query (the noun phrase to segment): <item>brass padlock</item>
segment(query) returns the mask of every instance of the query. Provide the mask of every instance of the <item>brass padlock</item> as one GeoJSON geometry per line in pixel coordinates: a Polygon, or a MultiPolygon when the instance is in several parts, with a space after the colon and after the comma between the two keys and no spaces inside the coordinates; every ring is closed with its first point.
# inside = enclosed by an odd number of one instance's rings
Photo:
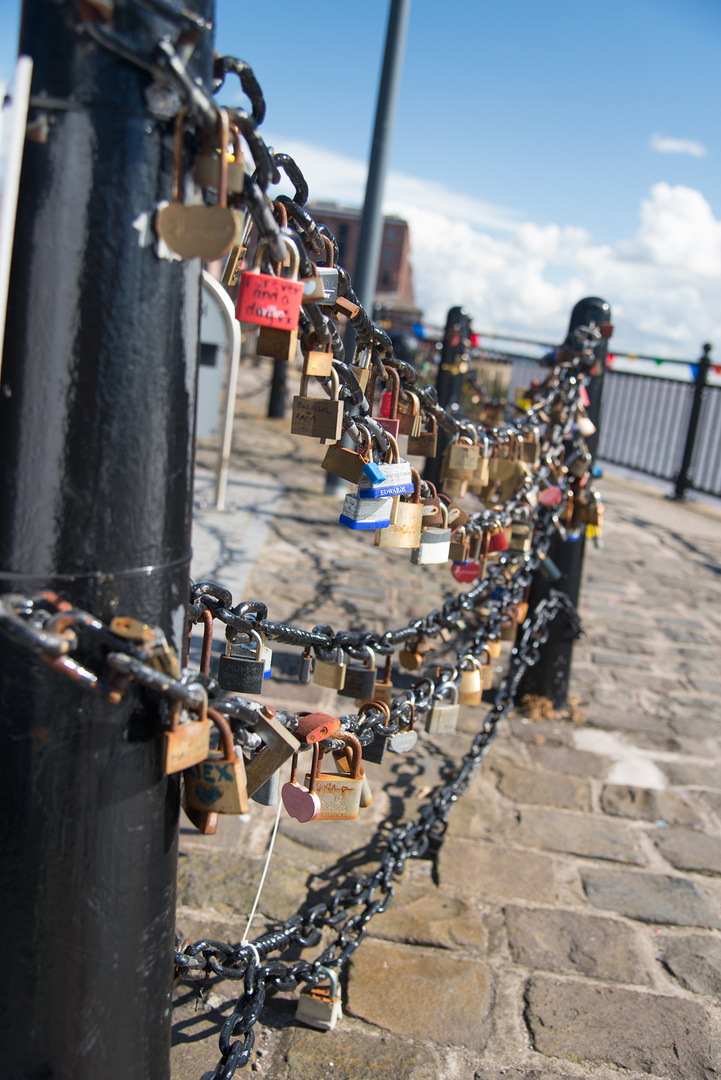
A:
{"type": "Polygon", "coordinates": [[[410,497],[410,501],[399,500],[395,521],[385,528],[375,531],[374,545],[384,547],[411,549],[417,548],[420,542],[423,522],[423,506],[420,493],[420,478],[418,472],[414,469],[410,469],[413,483],[413,493],[410,497]]]}
{"type": "MultiPolygon", "coordinates": [[[[316,820],[357,820],[361,800],[363,781],[361,774],[361,763],[362,755],[360,743],[356,737],[349,733],[342,733],[353,751],[351,771],[350,775],[340,776],[334,773],[325,773],[321,771],[323,753],[318,743],[314,749],[313,775],[315,784],[315,791],[321,801],[321,808],[316,820]]],[[[310,788],[311,774],[306,775],[306,786],[310,788]]]]}
{"type": "Polygon", "coordinates": [[[331,371],[332,395],[330,399],[307,396],[308,375],[301,378],[300,394],[293,398],[291,426],[291,433],[320,439],[322,443],[329,440],[334,442],[340,439],[342,434],[343,402],[339,399],[340,381],[336,370],[331,371]]]}
{"type": "Polygon", "coordinates": [[[483,684],[480,661],[472,654],[465,654],[459,661],[460,678],[459,683],[459,704],[464,705],[478,705],[482,702],[483,684]]]}
{"type": "Polygon", "coordinates": [[[242,227],[242,215],[237,215],[227,207],[227,179],[228,169],[227,150],[229,127],[227,111],[221,108],[218,112],[222,153],[219,160],[218,198],[217,205],[185,205],[182,200],[183,178],[183,129],[188,109],[182,109],[176,116],[173,170],[173,201],[158,212],[156,223],[156,229],[159,236],[171,250],[185,259],[200,258],[204,261],[212,261],[226,254],[238,240],[242,227]]]}
{"type": "Polygon", "coordinates": [[[197,810],[229,814],[245,814],[248,809],[248,799],[243,758],[235,753],[232,734],[228,721],[215,709],[208,709],[208,715],[219,730],[223,746],[223,751],[210,751],[205,760],[184,771],[183,775],[187,805],[197,810]]]}
{"type": "Polygon", "coordinates": [[[339,691],[343,689],[345,682],[347,666],[343,658],[342,650],[338,647],[334,652],[335,659],[328,661],[317,655],[313,672],[313,682],[319,685],[339,691]]]}
{"type": "Polygon", "coordinates": [[[198,686],[193,688],[203,692],[203,702],[199,719],[180,723],[181,702],[177,702],[172,705],[170,729],[163,732],[162,768],[165,773],[170,774],[182,771],[204,760],[208,756],[211,724],[207,714],[207,691],[202,687],[198,686]]]}

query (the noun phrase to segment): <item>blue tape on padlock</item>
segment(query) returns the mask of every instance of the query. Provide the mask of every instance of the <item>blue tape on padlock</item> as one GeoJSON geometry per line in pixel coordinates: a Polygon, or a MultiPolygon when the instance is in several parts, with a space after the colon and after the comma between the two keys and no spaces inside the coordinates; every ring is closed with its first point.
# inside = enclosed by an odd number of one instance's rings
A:
{"type": "Polygon", "coordinates": [[[390,526],[390,518],[382,520],[371,520],[359,521],[351,518],[341,513],[339,519],[339,523],[353,530],[373,530],[386,528],[390,526]]]}
{"type": "Polygon", "coordinates": [[[385,479],[385,475],[380,467],[374,461],[367,461],[362,467],[362,471],[364,474],[374,485],[382,483],[385,479]]]}

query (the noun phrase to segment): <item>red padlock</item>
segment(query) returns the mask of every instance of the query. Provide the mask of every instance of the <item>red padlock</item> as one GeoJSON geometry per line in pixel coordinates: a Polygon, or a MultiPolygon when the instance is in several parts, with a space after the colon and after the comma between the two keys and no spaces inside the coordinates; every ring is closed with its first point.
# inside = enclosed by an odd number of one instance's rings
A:
{"type": "Polygon", "coordinates": [[[288,237],[281,235],[290,255],[290,278],[283,278],[260,272],[261,257],[267,242],[262,240],[257,247],[252,268],[241,273],[235,316],[238,321],[290,332],[297,331],[304,288],[303,283],[298,281],[299,255],[295,243],[288,237]]]}

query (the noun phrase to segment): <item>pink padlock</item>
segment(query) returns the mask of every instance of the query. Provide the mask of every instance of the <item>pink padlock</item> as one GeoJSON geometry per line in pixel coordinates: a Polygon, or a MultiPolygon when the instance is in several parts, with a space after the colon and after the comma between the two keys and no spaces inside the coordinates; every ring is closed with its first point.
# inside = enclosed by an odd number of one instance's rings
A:
{"type": "Polygon", "coordinates": [[[289,782],[283,785],[281,796],[284,807],[290,816],[303,823],[317,818],[321,808],[320,800],[315,791],[316,762],[318,755],[318,743],[313,745],[313,767],[310,772],[310,783],[307,789],[296,782],[298,759],[298,751],[293,755],[289,782]]]}

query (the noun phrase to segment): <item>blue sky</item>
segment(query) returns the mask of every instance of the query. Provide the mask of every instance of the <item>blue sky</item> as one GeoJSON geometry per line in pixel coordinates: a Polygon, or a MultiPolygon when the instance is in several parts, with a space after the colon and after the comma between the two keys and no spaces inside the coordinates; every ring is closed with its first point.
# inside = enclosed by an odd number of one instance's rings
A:
{"type": "MultiPolygon", "coordinates": [[[[618,330],[613,343],[620,349],[683,357],[696,355],[702,340],[713,340],[721,355],[721,317],[718,300],[721,275],[721,194],[719,133],[721,5],[715,0],[608,0],[602,5],[581,0],[508,0],[504,3],[413,0],[387,192],[388,209],[409,218],[417,296],[431,321],[440,321],[450,303],[465,303],[478,327],[559,336],[575,299],[596,291],[611,301],[618,330]]],[[[263,132],[276,149],[292,152],[309,178],[312,197],[359,203],[362,198],[389,0],[364,0],[360,5],[277,1],[271,6],[218,0],[216,48],[249,61],[261,82],[269,106],[263,132]]],[[[19,5],[4,0],[0,80],[11,72],[19,5]]],[[[242,100],[231,83],[223,93],[228,104],[242,100]]]]}

